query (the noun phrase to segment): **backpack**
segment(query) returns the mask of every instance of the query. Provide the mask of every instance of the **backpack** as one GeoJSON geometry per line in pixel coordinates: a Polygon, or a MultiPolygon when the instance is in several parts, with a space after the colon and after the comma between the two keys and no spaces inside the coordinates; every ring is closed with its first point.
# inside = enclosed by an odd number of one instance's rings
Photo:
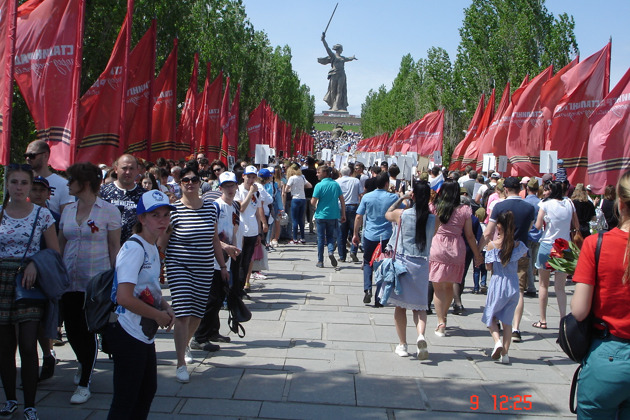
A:
{"type": "MultiPolygon", "coordinates": [[[[89,331],[93,333],[102,333],[110,321],[110,317],[117,305],[116,298],[117,283],[115,279],[116,273],[115,266],[91,278],[88,282],[85,293],[84,309],[86,322],[89,331]]],[[[133,241],[139,243],[144,250],[142,242],[135,238],[130,238],[129,241],[133,241]]]]}
{"type": "Polygon", "coordinates": [[[230,330],[235,333],[241,338],[245,337],[245,329],[241,324],[250,320],[252,316],[251,312],[236,291],[226,288],[226,299],[229,313],[228,318],[228,325],[230,330]]]}

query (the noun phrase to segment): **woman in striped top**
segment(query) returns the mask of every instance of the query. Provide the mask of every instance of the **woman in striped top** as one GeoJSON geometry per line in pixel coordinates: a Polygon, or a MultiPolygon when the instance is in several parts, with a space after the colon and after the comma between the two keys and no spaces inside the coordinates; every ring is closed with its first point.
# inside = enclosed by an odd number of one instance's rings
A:
{"type": "MultiPolygon", "coordinates": [[[[189,374],[185,364],[192,362],[188,345],[203,316],[208,298],[214,272],[215,249],[220,249],[220,242],[215,228],[217,219],[216,207],[212,203],[203,201],[198,195],[200,180],[199,174],[195,168],[187,166],[181,172],[181,182],[182,198],[173,204],[176,209],[171,212],[172,233],[162,241],[167,242],[165,263],[166,275],[171,293],[173,309],[176,315],[174,336],[177,359],[176,379],[183,383],[189,382],[189,374]]],[[[228,274],[222,252],[218,252],[216,256],[223,278],[227,282],[228,274]]]]}

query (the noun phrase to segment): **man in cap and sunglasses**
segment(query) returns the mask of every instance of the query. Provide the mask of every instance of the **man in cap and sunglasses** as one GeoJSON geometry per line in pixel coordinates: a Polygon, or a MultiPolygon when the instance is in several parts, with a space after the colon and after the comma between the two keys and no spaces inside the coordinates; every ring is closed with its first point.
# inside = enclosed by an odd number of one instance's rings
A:
{"type": "Polygon", "coordinates": [[[68,185],[68,180],[59,175],[52,172],[49,167],[48,163],[50,156],[50,147],[44,140],[35,140],[28,144],[26,151],[23,155],[26,161],[32,168],[35,176],[39,176],[45,178],[48,182],[51,189],[50,198],[48,201],[48,206],[50,210],[58,214],[61,214],[65,205],[74,202],[74,198],[69,194],[68,185]]]}

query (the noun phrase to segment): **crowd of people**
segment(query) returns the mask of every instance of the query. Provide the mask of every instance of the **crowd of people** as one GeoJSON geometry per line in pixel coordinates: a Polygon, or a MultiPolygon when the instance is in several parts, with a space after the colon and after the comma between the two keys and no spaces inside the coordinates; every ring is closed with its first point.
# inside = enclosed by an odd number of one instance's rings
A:
{"type": "Polygon", "coordinates": [[[343,126],[337,124],[335,129],[331,131],[321,131],[313,129],[310,134],[315,138],[314,147],[315,155],[325,149],[329,149],[335,152],[341,153],[346,152],[352,152],[355,150],[356,146],[363,138],[361,133],[353,130],[344,130],[343,126]]]}
{"type": "Polygon", "coordinates": [[[194,360],[191,350],[216,351],[232,338],[220,334],[219,314],[228,292],[248,300],[252,281],[264,279],[268,256],[286,239],[290,245],[306,244],[305,230],[317,234],[317,268],[358,261],[362,251],[363,304],[394,305],[394,322],[399,341],[394,353],[402,357],[410,356],[406,334],[408,308],[417,327],[416,358],[429,359],[426,335],[428,314],[436,313],[435,336],[447,338],[449,308],[455,316],[463,313],[464,278],[473,263],[473,292],[488,295],[481,320],[488,329],[492,340],[490,358],[509,365],[510,342],[520,342],[524,297],[539,297],[539,317],[532,328],[548,329],[547,310],[551,274],[560,315],[566,315],[566,273],[553,271],[547,263],[556,239],[585,243],[574,277],[576,292],[570,304],[576,317],[585,318],[591,312],[607,324],[607,332],[594,341],[579,383],[578,403],[585,417],[595,418],[605,409],[612,413],[627,403],[627,366],[630,336],[627,309],[630,243],[630,172],[624,175],[617,186],[608,186],[603,197],[592,197],[586,185],[571,186],[561,173],[519,178],[480,173],[469,167],[464,171],[449,171],[439,167],[415,175],[411,184],[399,179],[400,169],[385,162],[367,169],[360,161],[339,167],[310,157],[272,162],[258,167],[241,160],[229,169],[221,160],[209,161],[202,153],[188,160],[143,162],[125,153],[110,167],[77,162],[66,170],[66,179],[48,169],[50,150],[44,141],[32,141],[24,154],[27,164],[9,165],[6,170],[7,189],[0,213],[0,328],[4,335],[0,345],[0,374],[7,401],[0,409],[0,417],[10,417],[17,409],[15,352],[19,346],[25,419],[38,419],[35,406],[37,383],[54,375],[55,359],[53,343],[62,343],[62,325],[78,361],[71,404],[81,404],[89,401],[91,378],[99,346],[114,359],[114,391],[108,419],[147,418],[157,386],[155,335],[159,328],[173,328],[177,363],[174,378],[184,384],[191,380],[187,365],[194,360]],[[113,267],[117,272],[114,286],[115,314],[100,338],[88,328],[83,307],[87,286],[91,278],[113,267]],[[42,259],[57,255],[70,283],[56,297],[43,286],[54,274],[41,271],[42,259]],[[46,300],[15,300],[20,289],[44,289],[46,300]],[[595,384],[608,374],[616,379],[601,389],[595,384]],[[171,304],[161,297],[164,281],[170,290],[171,304]],[[38,341],[44,358],[40,372],[37,348],[38,341]],[[61,311],[53,311],[45,302],[59,303],[61,311]],[[592,232],[607,232],[602,239],[592,232]],[[609,361],[608,354],[622,355],[609,361]]]}

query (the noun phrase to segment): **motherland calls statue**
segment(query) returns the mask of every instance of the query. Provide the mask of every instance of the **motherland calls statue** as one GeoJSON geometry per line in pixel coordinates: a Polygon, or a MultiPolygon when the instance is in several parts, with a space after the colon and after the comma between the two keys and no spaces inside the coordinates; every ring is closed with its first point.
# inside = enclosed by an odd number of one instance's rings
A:
{"type": "Polygon", "coordinates": [[[341,44],[336,44],[330,49],[326,41],[324,32],[321,39],[328,54],[328,57],[318,58],[319,64],[330,64],[331,68],[328,73],[329,85],[324,100],[329,106],[331,111],[338,111],[347,112],[348,103],[347,100],[347,86],[345,70],[345,62],[357,60],[356,56],[349,57],[345,57],[341,55],[343,48],[341,44]]]}

